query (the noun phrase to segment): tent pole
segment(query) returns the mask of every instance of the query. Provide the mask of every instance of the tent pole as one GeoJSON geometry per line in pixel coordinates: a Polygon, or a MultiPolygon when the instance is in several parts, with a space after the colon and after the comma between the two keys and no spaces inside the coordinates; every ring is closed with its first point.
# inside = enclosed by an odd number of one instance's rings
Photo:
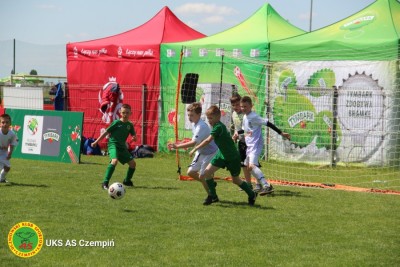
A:
{"type": "Polygon", "coordinates": [[[224,58],[224,51],[222,54],[221,72],[220,83],[220,91],[219,102],[219,106],[218,106],[221,110],[221,106],[222,92],[223,76],[224,58]]]}
{"type": "Polygon", "coordinates": [[[142,145],[146,144],[145,139],[146,138],[145,134],[146,128],[145,124],[146,110],[146,100],[147,88],[147,84],[143,84],[142,87],[142,123],[141,141],[142,145]]]}
{"type": "Polygon", "coordinates": [[[15,63],[16,59],[15,61],[16,55],[16,42],[14,37],[13,42],[13,70],[12,68],[10,78],[11,84],[13,84],[13,75],[16,73],[15,68],[15,63]]]}
{"type": "MultiPolygon", "coordinates": [[[[270,73],[271,69],[271,65],[269,63],[269,50],[268,53],[268,59],[265,68],[265,96],[264,104],[266,108],[265,112],[266,114],[267,119],[270,120],[271,118],[270,101],[270,97],[269,90],[271,85],[270,84],[270,77],[272,76],[270,73]]],[[[269,157],[269,150],[270,132],[269,127],[266,127],[266,135],[264,147],[264,160],[267,161],[269,157]]]]}
{"type": "MultiPolygon", "coordinates": [[[[181,86],[182,72],[181,72],[184,50],[186,50],[186,47],[182,46],[180,54],[178,69],[177,85],[175,99],[175,109],[174,126],[175,142],[178,142],[179,137],[178,132],[178,118],[179,102],[179,98],[181,86]]],[[[176,156],[176,160],[178,169],[177,172],[179,174],[179,178],[181,178],[181,169],[180,162],[179,149],[175,149],[176,156]]]]}
{"type": "Polygon", "coordinates": [[[309,28],[309,32],[313,31],[312,30],[312,21],[313,7],[313,0],[311,0],[310,7],[310,19],[309,28]]]}
{"type": "Polygon", "coordinates": [[[332,104],[333,116],[331,134],[331,160],[330,167],[336,167],[336,157],[337,141],[337,137],[338,109],[338,88],[335,86],[333,86],[333,95],[332,104]]]}

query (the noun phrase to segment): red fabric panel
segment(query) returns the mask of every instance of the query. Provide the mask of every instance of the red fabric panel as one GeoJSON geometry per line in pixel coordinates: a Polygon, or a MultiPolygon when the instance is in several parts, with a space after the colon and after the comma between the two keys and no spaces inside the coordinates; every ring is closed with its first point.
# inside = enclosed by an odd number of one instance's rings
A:
{"type": "Polygon", "coordinates": [[[123,96],[123,102],[131,105],[133,113],[130,120],[135,124],[135,129],[138,138],[135,144],[142,144],[141,133],[142,135],[142,84],[149,84],[145,104],[145,139],[143,143],[150,145],[154,148],[157,149],[158,127],[158,115],[159,81],[159,71],[158,64],[119,62],[95,62],[91,61],[83,62],[78,62],[74,61],[68,63],[68,77],[76,77],[68,80],[69,89],[68,102],[68,109],[72,111],[79,111],[84,112],[84,124],[83,135],[86,137],[92,137],[96,138],[101,134],[101,130],[109,126],[101,120],[103,115],[99,109],[100,107],[99,94],[102,89],[103,85],[109,81],[109,77],[115,77],[120,86],[123,96]],[[85,73],[80,72],[82,67],[86,70],[85,73]]]}
{"type": "Polygon", "coordinates": [[[102,114],[99,110],[98,94],[104,84],[108,83],[110,77],[114,77],[119,84],[124,94],[123,102],[131,105],[133,110],[132,120],[135,124],[138,139],[137,143],[141,145],[142,85],[147,83],[148,89],[146,97],[145,116],[146,138],[142,142],[157,148],[158,124],[158,103],[160,83],[160,43],[165,42],[180,42],[205,37],[205,35],[189,27],[177,18],[166,6],[150,20],[136,28],[122,33],[104,38],[82,42],[70,43],[66,45],[67,63],[67,76],[69,88],[68,103],[68,109],[72,111],[84,111],[84,137],[98,137],[101,129],[106,127],[102,121],[102,114]]]}
{"type": "Polygon", "coordinates": [[[159,86],[160,76],[159,61],[151,63],[147,62],[115,61],[95,61],[87,60],[85,61],[69,61],[67,64],[67,70],[68,84],[100,85],[103,85],[108,82],[110,77],[114,77],[120,85],[133,85],[140,86],[145,83],[149,86],[159,86]]]}

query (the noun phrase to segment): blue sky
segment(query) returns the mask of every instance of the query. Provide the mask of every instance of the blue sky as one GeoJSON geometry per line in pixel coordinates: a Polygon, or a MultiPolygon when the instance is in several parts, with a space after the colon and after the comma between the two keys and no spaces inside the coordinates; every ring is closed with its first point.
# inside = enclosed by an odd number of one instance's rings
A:
{"type": "MultiPolygon", "coordinates": [[[[165,6],[169,7],[181,20],[193,28],[207,35],[211,35],[228,29],[238,24],[248,18],[266,2],[270,3],[279,14],[294,25],[304,30],[309,30],[310,0],[272,0],[268,1],[258,0],[245,1],[241,0],[196,0],[192,1],[188,0],[140,0],[117,0],[111,1],[83,0],[0,0],[0,78],[9,75],[12,64],[12,53],[9,48],[11,41],[15,38],[17,42],[21,42],[21,47],[28,49],[31,44],[38,49],[42,48],[49,51],[48,60],[52,57],[55,62],[59,62],[60,67],[49,64],[48,68],[39,66],[23,66],[27,62],[32,61],[30,57],[34,52],[24,54],[24,62],[17,58],[16,72],[28,72],[32,69],[36,69],[41,75],[65,75],[65,50],[65,43],[91,40],[121,33],[139,26],[150,19],[165,6]]],[[[373,0],[313,0],[313,13],[312,26],[313,30],[324,27],[343,19],[359,11],[375,1],[373,0]]]]}

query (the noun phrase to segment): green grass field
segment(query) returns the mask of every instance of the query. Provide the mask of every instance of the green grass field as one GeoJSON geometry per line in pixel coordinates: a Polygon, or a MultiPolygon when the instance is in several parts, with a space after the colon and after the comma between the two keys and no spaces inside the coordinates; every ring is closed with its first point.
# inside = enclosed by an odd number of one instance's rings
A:
{"type": "MultiPolygon", "coordinates": [[[[205,195],[199,182],[177,180],[175,157],[166,155],[158,155],[152,159],[138,159],[134,179],[135,187],[127,189],[125,197],[120,200],[112,200],[101,188],[101,182],[109,157],[81,156],[82,164],[78,165],[16,159],[12,159],[12,169],[8,177],[9,184],[0,184],[0,266],[7,266],[400,266],[400,196],[284,186],[275,186],[276,191],[273,196],[259,197],[254,207],[248,207],[246,194],[239,191],[238,187],[227,181],[218,181],[217,191],[221,201],[210,206],[201,205],[205,195]],[[8,247],[7,236],[12,226],[21,222],[31,222],[39,226],[46,240],[62,240],[63,246],[44,246],[38,254],[26,259],[15,256],[8,247]],[[98,247],[65,246],[67,240],[103,241],[112,240],[116,246],[102,248],[98,247]]],[[[118,165],[111,182],[121,181],[125,174],[127,166],[118,165]]],[[[263,168],[268,168],[268,164],[263,164],[263,168]]]]}

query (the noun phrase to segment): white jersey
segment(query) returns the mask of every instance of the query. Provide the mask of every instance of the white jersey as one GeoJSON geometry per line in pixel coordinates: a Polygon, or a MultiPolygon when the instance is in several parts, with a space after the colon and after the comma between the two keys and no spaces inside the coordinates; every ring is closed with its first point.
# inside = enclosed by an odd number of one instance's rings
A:
{"type": "Polygon", "coordinates": [[[251,112],[248,114],[243,116],[243,128],[245,136],[245,140],[247,147],[246,155],[253,153],[260,154],[262,150],[263,146],[263,141],[262,130],[261,126],[266,126],[268,122],[268,118],[263,118],[255,112],[251,112]]]}
{"type": "Polygon", "coordinates": [[[9,130],[7,134],[3,134],[3,133],[0,129],[0,160],[5,160],[7,157],[9,150],[9,146],[15,146],[18,144],[18,140],[16,134],[11,130],[9,130]]]}
{"type": "MultiPolygon", "coordinates": [[[[201,119],[196,123],[198,124],[193,124],[192,129],[193,136],[191,141],[195,141],[197,146],[198,145],[204,140],[209,137],[210,133],[210,129],[208,125],[201,119]]],[[[195,152],[206,155],[212,154],[216,152],[218,148],[213,140],[211,143],[204,147],[195,152]]]]}

